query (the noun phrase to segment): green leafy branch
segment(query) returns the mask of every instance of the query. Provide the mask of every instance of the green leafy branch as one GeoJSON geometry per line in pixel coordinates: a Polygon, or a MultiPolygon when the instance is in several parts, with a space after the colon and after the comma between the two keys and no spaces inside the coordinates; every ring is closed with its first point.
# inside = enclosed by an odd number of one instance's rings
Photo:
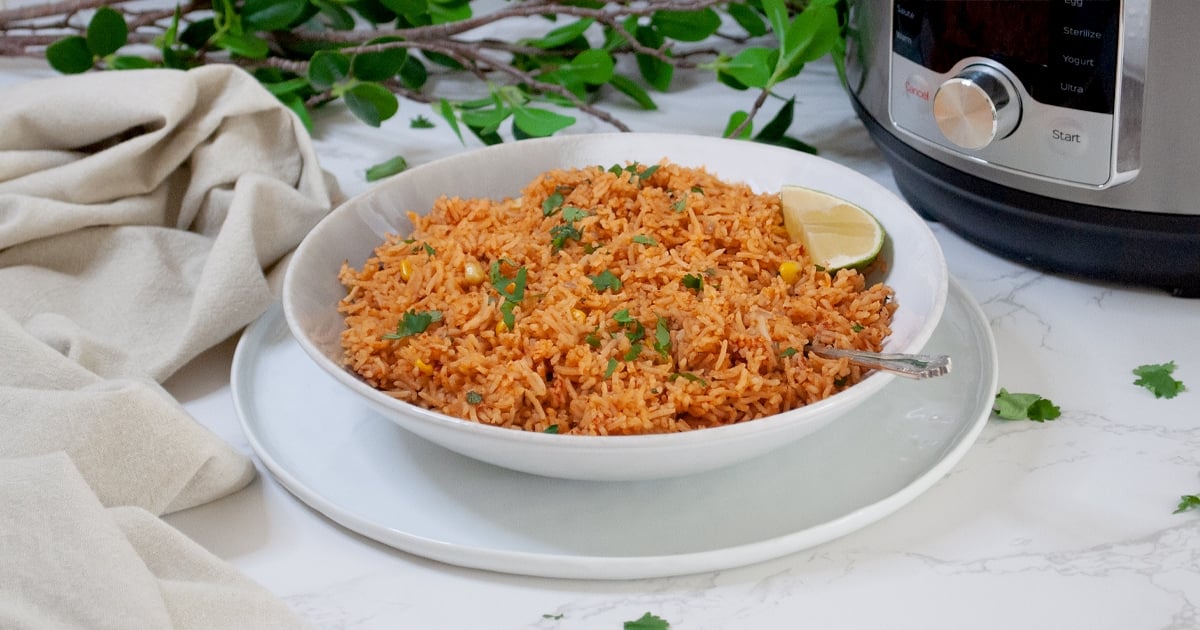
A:
{"type": "Polygon", "coordinates": [[[470,0],[203,0],[149,9],[128,0],[69,0],[0,11],[0,56],[44,56],[51,66],[64,73],[161,67],[183,69],[214,63],[233,63],[245,68],[311,127],[313,110],[339,100],[361,121],[376,127],[398,113],[402,100],[430,104],[461,140],[464,128],[487,145],[501,142],[506,131],[514,139],[552,135],[576,123],[572,109],[626,132],[629,128],[604,106],[619,101],[647,110],[656,109],[655,94],[672,90],[678,69],[708,73],[718,82],[738,91],[758,90],[750,108],[729,115],[724,134],[811,151],[812,147],[785,134],[793,121],[795,97],[778,94],[783,83],[799,74],[806,64],[832,52],[836,63],[842,48],[840,0],[722,2],[715,0],[651,0],[618,2],[529,0],[506,2],[483,12],[470,0]],[[479,91],[470,98],[450,98],[438,90],[434,75],[474,78],[479,91]],[[487,36],[489,25],[522,18],[529,34],[508,40],[487,36]],[[775,117],[754,134],[753,119],[772,96],[784,102],[775,117]]]}

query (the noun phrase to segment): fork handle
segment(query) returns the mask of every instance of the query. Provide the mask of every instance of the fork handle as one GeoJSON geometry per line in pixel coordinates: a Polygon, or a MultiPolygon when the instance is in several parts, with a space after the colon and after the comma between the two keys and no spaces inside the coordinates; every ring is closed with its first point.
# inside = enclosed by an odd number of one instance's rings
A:
{"type": "Polygon", "coordinates": [[[941,376],[950,372],[951,366],[951,358],[945,355],[882,353],[858,350],[841,349],[817,344],[811,344],[805,349],[817,355],[829,359],[846,358],[856,364],[866,368],[886,371],[910,378],[919,379],[941,376]]]}

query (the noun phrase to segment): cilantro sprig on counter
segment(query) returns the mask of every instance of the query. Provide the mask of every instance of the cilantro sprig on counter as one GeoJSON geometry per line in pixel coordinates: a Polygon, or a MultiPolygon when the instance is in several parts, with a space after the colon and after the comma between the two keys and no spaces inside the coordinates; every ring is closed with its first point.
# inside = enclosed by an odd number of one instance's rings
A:
{"type": "Polygon", "coordinates": [[[1155,398],[1173,398],[1186,389],[1183,383],[1173,378],[1172,375],[1176,367],[1174,360],[1163,364],[1151,364],[1141,365],[1132,370],[1133,375],[1140,377],[1133,384],[1143,387],[1154,394],[1155,398]]]}
{"type": "Polygon", "coordinates": [[[994,411],[998,417],[1008,420],[1029,420],[1038,422],[1057,419],[1061,414],[1060,408],[1047,399],[1033,393],[1012,393],[1001,387],[1000,392],[996,395],[994,411]]]}
{"type": "Polygon", "coordinates": [[[1178,514],[1187,511],[1200,509],[1200,495],[1182,495],[1176,510],[1172,513],[1178,514]]]}
{"type": "Polygon", "coordinates": [[[647,611],[643,616],[638,619],[624,622],[623,626],[624,630],[668,630],[670,626],[669,622],[662,618],[647,611]]]}

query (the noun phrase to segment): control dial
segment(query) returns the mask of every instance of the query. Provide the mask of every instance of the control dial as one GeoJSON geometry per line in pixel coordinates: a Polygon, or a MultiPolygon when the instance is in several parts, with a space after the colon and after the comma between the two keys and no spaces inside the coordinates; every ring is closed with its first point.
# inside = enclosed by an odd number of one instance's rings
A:
{"type": "Polygon", "coordinates": [[[975,64],[966,67],[957,75],[941,84],[933,99],[932,108],[936,124],[945,137],[952,143],[960,147],[971,150],[982,149],[998,139],[1002,139],[1014,131],[1021,117],[1020,96],[1010,80],[997,69],[987,65],[975,64]]]}

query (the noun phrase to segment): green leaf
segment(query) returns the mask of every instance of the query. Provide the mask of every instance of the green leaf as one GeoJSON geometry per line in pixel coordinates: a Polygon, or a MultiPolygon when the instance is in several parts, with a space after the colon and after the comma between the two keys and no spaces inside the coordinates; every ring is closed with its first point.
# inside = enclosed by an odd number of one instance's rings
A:
{"type": "Polygon", "coordinates": [[[783,138],[793,122],[795,98],[793,96],[782,106],[776,114],[759,132],[754,139],[763,142],[771,142],[783,138]]]}
{"type": "Polygon", "coordinates": [[[429,3],[425,0],[381,0],[382,4],[399,15],[408,16],[418,16],[429,13],[429,3]]]}
{"type": "Polygon", "coordinates": [[[241,10],[241,17],[244,28],[253,31],[267,31],[284,30],[303,15],[307,5],[307,0],[246,0],[241,10]]]}
{"type": "Polygon", "coordinates": [[[994,411],[999,418],[1010,420],[1030,420],[1040,422],[1057,418],[1061,415],[1059,408],[1050,401],[1037,394],[1029,393],[1011,393],[1002,387],[1000,391],[996,396],[994,411]]]}
{"type": "Polygon", "coordinates": [[[475,391],[468,391],[466,395],[466,402],[472,405],[476,405],[482,402],[483,396],[479,393],[475,391]]]}
{"type": "Polygon", "coordinates": [[[601,49],[589,49],[579,54],[566,66],[584,82],[594,85],[600,85],[608,82],[613,78],[615,61],[609,53],[601,49]]]}
{"type": "Polygon", "coordinates": [[[1172,513],[1178,514],[1189,510],[1200,509],[1200,495],[1182,495],[1176,510],[1172,513]]]}
{"type": "MultiPolygon", "coordinates": [[[[371,52],[357,53],[351,60],[350,74],[363,81],[384,81],[398,74],[408,58],[406,49],[398,47],[371,52]]],[[[403,41],[398,38],[389,37],[373,39],[365,43],[366,46],[403,41]]]]}
{"type": "Polygon", "coordinates": [[[552,193],[543,201],[542,206],[543,216],[549,217],[560,209],[564,202],[564,197],[562,193],[558,191],[552,193]]]}
{"type": "Polygon", "coordinates": [[[647,235],[637,234],[632,237],[632,242],[644,245],[651,246],[657,246],[658,242],[652,237],[647,235]]]}
{"type": "Polygon", "coordinates": [[[437,111],[446,121],[460,141],[465,145],[465,141],[463,137],[452,105],[447,99],[441,98],[438,104],[437,111]]]}
{"type": "Polygon", "coordinates": [[[114,53],[127,43],[128,37],[128,27],[123,16],[114,9],[107,7],[101,7],[93,14],[86,31],[86,40],[88,48],[95,57],[104,57],[114,53]]]}
{"type": "Polygon", "coordinates": [[[756,138],[755,141],[775,146],[778,146],[814,155],[818,155],[818,149],[814,146],[792,137],[788,136],[769,140],[756,138]]]}
{"type": "Polygon", "coordinates": [[[1133,374],[1139,377],[1134,384],[1142,387],[1153,393],[1156,398],[1173,398],[1186,389],[1182,382],[1176,380],[1171,376],[1176,368],[1174,361],[1162,364],[1148,364],[1139,366],[1133,370],[1133,374]]]}
{"type": "Polygon", "coordinates": [[[789,23],[787,6],[784,0],[762,0],[761,4],[773,31],[778,39],[780,51],[788,48],[787,33],[789,23]]]}
{"type": "Polygon", "coordinates": [[[431,62],[453,70],[464,70],[465,68],[460,62],[452,57],[442,53],[424,50],[420,53],[431,62]]]}
{"type": "Polygon", "coordinates": [[[546,137],[575,123],[575,118],[547,110],[533,107],[522,107],[514,110],[513,117],[514,125],[532,137],[546,137]]]}
{"type": "Polygon", "coordinates": [[[721,19],[714,9],[710,8],[696,11],[684,11],[662,10],[654,12],[651,17],[651,23],[662,35],[679,41],[696,42],[706,39],[714,34],[721,25],[721,19]]]}
{"type": "Polygon", "coordinates": [[[655,339],[654,337],[653,348],[665,359],[670,359],[670,335],[666,318],[659,317],[656,322],[655,339]]]}
{"type": "Polygon", "coordinates": [[[544,49],[553,49],[568,44],[583,35],[585,31],[593,25],[595,20],[591,18],[585,18],[552,30],[540,38],[525,41],[527,45],[544,49]]]}
{"type": "Polygon", "coordinates": [[[685,288],[693,290],[698,293],[702,291],[703,287],[703,277],[697,274],[687,274],[681,279],[681,283],[685,288]]]}
{"type": "Polygon", "coordinates": [[[772,84],[797,76],[806,63],[820,58],[832,51],[840,37],[837,14],[834,9],[826,7],[809,7],[793,19],[786,34],[787,46],[781,45],[781,57],[772,78],[772,84]]]}
{"type": "Polygon", "coordinates": [[[404,313],[397,325],[396,332],[384,334],[382,338],[391,340],[400,339],[425,332],[431,324],[440,321],[443,314],[437,310],[421,312],[411,310],[404,313]]]}
{"type": "Polygon", "coordinates": [[[309,83],[307,79],[299,77],[282,81],[272,82],[262,82],[262,84],[268,91],[277,96],[297,92],[308,87],[309,83]]]}
{"type": "Polygon", "coordinates": [[[630,98],[641,107],[645,110],[656,110],[657,106],[646,91],[634,81],[622,75],[614,73],[608,82],[612,87],[630,98]]]}
{"type": "MultiPolygon", "coordinates": [[[[552,424],[542,431],[543,433],[554,434],[559,434],[559,424],[552,424]]],[[[562,614],[556,615],[550,615],[544,614],[543,617],[549,619],[560,619],[564,616],[562,614]]]]}
{"type": "Polygon", "coordinates": [[[265,59],[270,51],[268,43],[264,40],[252,34],[246,33],[236,33],[232,31],[227,31],[217,35],[214,41],[216,45],[237,55],[251,59],[265,59]]]}
{"type": "Polygon", "coordinates": [[[700,377],[694,374],[686,372],[677,372],[672,374],[669,378],[670,382],[679,378],[683,378],[688,381],[700,384],[703,388],[708,386],[707,381],[700,377]]]}
{"type": "Polygon", "coordinates": [[[142,57],[136,56],[118,56],[111,59],[107,66],[115,70],[128,70],[154,68],[155,64],[151,61],[142,57]]]}
{"type": "Polygon", "coordinates": [[[410,120],[410,128],[415,129],[430,129],[435,128],[434,123],[430,120],[422,115],[418,115],[410,120]]]}
{"type": "Polygon", "coordinates": [[[342,97],[351,111],[362,121],[373,127],[379,127],[382,121],[389,119],[398,111],[399,105],[397,97],[385,87],[376,83],[360,83],[345,92],[342,97]]]}
{"type": "MultiPolygon", "coordinates": [[[[673,77],[674,67],[665,61],[651,55],[638,53],[635,57],[636,63],[643,78],[653,87],[659,91],[666,92],[669,88],[673,77]]],[[[637,19],[626,22],[627,28],[631,28],[635,38],[642,45],[651,48],[657,49],[662,46],[665,41],[661,34],[656,30],[650,27],[637,25],[637,19]]]]}
{"type": "Polygon", "coordinates": [[[66,37],[58,40],[48,46],[45,53],[47,60],[52,68],[63,74],[76,74],[85,72],[92,68],[94,57],[84,37],[76,35],[66,37]]]}
{"type": "Polygon", "coordinates": [[[208,44],[211,38],[215,36],[216,32],[215,22],[213,18],[204,18],[191,23],[187,26],[179,37],[181,42],[194,49],[198,49],[202,48],[208,44]]]}
{"type": "Polygon", "coordinates": [[[782,358],[790,358],[798,353],[797,349],[793,347],[787,347],[778,354],[782,358]]]}
{"type": "Polygon", "coordinates": [[[419,89],[427,82],[428,76],[428,72],[425,66],[419,59],[412,55],[406,55],[406,59],[399,72],[400,81],[404,87],[411,89],[419,89]]]}
{"type": "Polygon", "coordinates": [[[331,0],[309,0],[318,8],[319,12],[325,19],[329,27],[335,30],[353,30],[356,24],[353,15],[340,4],[331,0]]]}
{"type": "Polygon", "coordinates": [[[605,372],[603,378],[606,379],[610,378],[613,374],[618,366],[618,361],[614,358],[609,358],[607,364],[605,372]]]}
{"type": "Polygon", "coordinates": [[[462,21],[472,17],[472,12],[470,3],[466,1],[448,0],[429,0],[429,13],[434,24],[442,24],[462,21]]]}
{"type": "Polygon", "coordinates": [[[746,4],[736,3],[731,3],[725,8],[730,15],[751,37],[757,37],[765,35],[768,31],[766,24],[762,16],[752,8],[746,4]]]}
{"type": "Polygon", "coordinates": [[[398,17],[396,13],[382,4],[379,0],[347,0],[347,5],[363,19],[373,25],[379,25],[397,20],[398,17]]]}
{"type": "Polygon", "coordinates": [[[295,113],[307,130],[311,132],[313,129],[313,121],[303,99],[295,93],[282,94],[277,96],[281,102],[295,113]]]}
{"type": "MultiPolygon", "coordinates": [[[[731,137],[735,130],[745,122],[749,116],[747,112],[739,110],[731,114],[723,133],[723,137],[731,137]]],[[[752,131],[752,121],[745,124],[741,131],[737,134],[737,139],[746,139],[751,137],[752,131]]]]}
{"type": "Polygon", "coordinates": [[[373,182],[404,171],[408,166],[406,159],[402,156],[396,156],[390,159],[372,166],[366,170],[366,181],[373,182]]]}
{"type": "Polygon", "coordinates": [[[461,115],[462,122],[470,127],[482,129],[495,129],[514,112],[506,107],[494,107],[494,108],[463,111],[461,115]]]}
{"type": "Polygon", "coordinates": [[[765,88],[769,85],[778,60],[778,50],[761,47],[750,47],[741,51],[731,59],[720,66],[720,71],[733,78],[746,87],[765,88]]]}
{"type": "Polygon", "coordinates": [[[338,52],[330,51],[319,51],[313,55],[310,60],[307,75],[309,81],[317,90],[328,90],[349,77],[351,62],[350,58],[338,52]]]}

